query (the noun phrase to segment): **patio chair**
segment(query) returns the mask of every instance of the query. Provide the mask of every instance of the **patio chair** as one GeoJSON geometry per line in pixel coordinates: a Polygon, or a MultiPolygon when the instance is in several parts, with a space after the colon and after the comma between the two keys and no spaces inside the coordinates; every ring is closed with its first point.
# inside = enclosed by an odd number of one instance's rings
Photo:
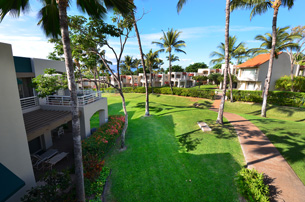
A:
{"type": "Polygon", "coordinates": [[[43,165],[41,164],[52,157],[58,153],[58,150],[54,149],[51,149],[47,151],[40,155],[35,154],[31,155],[32,159],[33,167],[39,170],[43,167],[41,167],[39,166],[43,165]]]}
{"type": "Polygon", "coordinates": [[[66,157],[67,157],[68,153],[64,152],[60,152],[62,153],[57,154],[48,160],[43,163],[43,168],[52,169],[53,167],[54,166],[59,162],[66,157]]]}
{"type": "Polygon", "coordinates": [[[64,130],[62,126],[60,128],[59,126],[58,133],[57,131],[58,137],[59,137],[63,135],[64,135],[64,130]]]}

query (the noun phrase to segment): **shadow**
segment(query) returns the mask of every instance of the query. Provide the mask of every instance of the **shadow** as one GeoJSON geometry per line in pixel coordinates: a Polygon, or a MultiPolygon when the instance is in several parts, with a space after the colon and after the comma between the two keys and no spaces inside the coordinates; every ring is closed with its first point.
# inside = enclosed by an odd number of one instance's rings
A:
{"type": "Polygon", "coordinates": [[[305,119],[300,119],[302,120],[298,120],[295,122],[304,122],[305,120],[305,119]]]}
{"type": "Polygon", "coordinates": [[[212,103],[207,101],[204,101],[199,103],[197,102],[193,103],[193,107],[203,109],[208,109],[212,107],[212,103]]]}
{"type": "MultiPolygon", "coordinates": [[[[301,108],[294,107],[282,106],[272,105],[268,105],[267,107],[267,111],[271,109],[275,109],[275,111],[277,111],[281,113],[285,114],[290,117],[297,111],[304,111],[305,113],[305,110],[301,108]]],[[[246,114],[256,115],[260,115],[261,114],[261,110],[256,110],[258,111],[254,111],[246,114]]],[[[261,107],[261,104],[254,103],[254,104],[251,105],[257,105],[261,107]]],[[[303,121],[305,120],[305,119],[302,119],[304,120],[300,120],[303,121]]]]}
{"type": "Polygon", "coordinates": [[[216,135],[217,138],[224,139],[229,139],[236,138],[237,136],[235,128],[229,123],[231,122],[224,122],[223,125],[217,124],[216,125],[215,120],[209,119],[205,119],[204,122],[206,122],[212,130],[216,135]]]}
{"type": "Polygon", "coordinates": [[[267,157],[252,161],[247,163],[247,167],[250,165],[256,164],[257,163],[262,162],[266,160],[271,159],[280,155],[279,153],[272,155],[267,157]]]}
{"type": "Polygon", "coordinates": [[[282,193],[282,190],[278,190],[278,187],[272,184],[275,179],[276,178],[272,178],[265,174],[264,175],[264,180],[263,178],[264,184],[265,184],[269,186],[269,192],[270,202],[277,202],[278,200],[279,195],[282,193]]]}
{"type": "Polygon", "coordinates": [[[200,131],[200,129],[196,129],[198,130],[194,130],[177,136],[179,141],[183,147],[185,147],[187,152],[192,151],[196,149],[197,145],[201,143],[202,139],[196,138],[195,139],[191,138],[191,134],[193,134],[195,132],[200,131]]]}

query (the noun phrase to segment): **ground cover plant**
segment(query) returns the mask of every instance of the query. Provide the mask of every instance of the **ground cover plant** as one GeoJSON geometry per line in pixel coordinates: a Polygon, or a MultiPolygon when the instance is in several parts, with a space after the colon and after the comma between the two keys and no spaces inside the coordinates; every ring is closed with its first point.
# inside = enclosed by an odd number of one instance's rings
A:
{"type": "Polygon", "coordinates": [[[249,120],[259,128],[269,139],[275,146],[287,161],[292,168],[305,185],[305,148],[305,110],[301,108],[283,107],[268,105],[267,118],[260,117],[260,110],[261,106],[259,104],[239,103],[228,103],[227,101],[225,111],[235,113],[240,115],[245,118],[249,120]]]}
{"type": "MultiPolygon", "coordinates": [[[[145,105],[145,95],[128,93],[125,98],[130,121],[129,127],[126,136],[126,142],[127,150],[123,152],[114,149],[105,159],[105,165],[113,170],[110,179],[111,185],[107,197],[109,201],[198,201],[238,201],[237,189],[234,183],[234,174],[240,170],[244,163],[242,152],[234,130],[227,124],[223,127],[214,125],[218,113],[208,110],[213,102],[207,100],[166,95],[150,95],[150,111],[153,116],[143,117],[145,105]],[[204,133],[198,128],[197,121],[205,121],[213,128],[212,132],[204,133]],[[197,103],[195,108],[194,103],[197,103]]],[[[120,97],[115,94],[104,94],[108,99],[109,114],[123,113],[120,97]]]]}

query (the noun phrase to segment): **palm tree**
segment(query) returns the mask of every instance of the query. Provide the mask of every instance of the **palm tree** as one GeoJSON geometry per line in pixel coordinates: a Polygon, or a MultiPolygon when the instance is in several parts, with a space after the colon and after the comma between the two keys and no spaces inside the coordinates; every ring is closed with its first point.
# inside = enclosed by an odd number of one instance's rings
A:
{"type": "MultiPolygon", "coordinates": [[[[149,111],[149,98],[148,85],[146,71],[144,59],[144,54],[142,48],[140,36],[137,25],[137,22],[135,18],[135,11],[133,10],[131,14],[132,14],[134,28],[135,30],[138,42],[140,54],[141,56],[141,63],[143,67],[144,76],[145,82],[146,100],[145,105],[145,115],[143,116],[150,116],[149,111]]],[[[134,2],[133,0],[129,0],[129,2],[133,4],[134,2]]]]}
{"type": "MultiPolygon", "coordinates": [[[[229,62],[231,62],[231,59],[235,59],[240,60],[241,57],[247,55],[248,53],[246,50],[245,45],[246,44],[242,42],[237,45],[236,46],[237,37],[235,36],[229,36],[229,62]]],[[[218,57],[215,59],[211,60],[211,62],[209,62],[213,65],[214,64],[223,63],[225,60],[225,44],[223,43],[216,47],[218,48],[220,52],[214,51],[210,54],[210,57],[218,57]]],[[[228,72],[230,84],[230,101],[233,102],[233,85],[231,71],[229,67],[228,68],[228,72]]]]}
{"type": "Polygon", "coordinates": [[[136,62],[133,58],[132,56],[127,56],[129,55],[125,56],[124,60],[123,62],[122,60],[123,64],[121,64],[121,67],[125,68],[129,71],[131,75],[131,80],[133,88],[134,87],[133,74],[132,69],[135,68],[135,62],[136,62]]]}
{"type": "MultiPolygon", "coordinates": [[[[275,52],[275,58],[277,58],[280,51],[286,50],[289,55],[290,55],[291,63],[291,80],[293,80],[293,76],[294,64],[292,57],[293,56],[292,52],[299,49],[299,44],[294,42],[295,39],[300,39],[301,35],[298,33],[290,33],[290,35],[287,31],[289,28],[289,26],[285,27],[276,29],[276,39],[275,52]]],[[[254,55],[257,55],[263,53],[270,53],[270,51],[272,47],[272,35],[271,33],[267,33],[264,35],[257,35],[254,40],[262,41],[262,43],[259,48],[255,48],[249,50],[252,51],[254,55]]]]}
{"type": "Polygon", "coordinates": [[[145,64],[148,68],[150,72],[150,83],[152,90],[152,94],[153,92],[153,69],[156,62],[158,62],[158,51],[153,52],[151,48],[149,52],[149,54],[148,52],[145,56],[146,60],[145,58],[145,64]]]}
{"type": "MultiPolygon", "coordinates": [[[[181,40],[178,40],[179,35],[180,37],[181,32],[179,32],[176,30],[170,29],[172,30],[168,30],[166,34],[163,30],[163,37],[160,38],[161,42],[154,42],[154,41],[151,43],[159,45],[162,48],[157,52],[163,52],[165,51],[169,53],[169,76],[171,80],[171,61],[172,57],[171,55],[173,50],[177,52],[181,52],[186,54],[187,53],[179,48],[181,48],[186,46],[185,41],[181,40]]],[[[172,94],[173,94],[172,84],[170,80],[170,86],[172,94]]]]}
{"type": "MultiPolygon", "coordinates": [[[[172,62],[179,61],[180,61],[178,56],[175,56],[173,53],[171,56],[171,60],[172,62]]],[[[169,60],[169,56],[166,56],[166,59],[169,60]]]]}
{"type": "Polygon", "coordinates": [[[262,117],[266,117],[267,103],[268,94],[272,72],[273,63],[275,52],[277,34],[276,31],[277,23],[277,19],[278,13],[280,6],[288,7],[289,10],[294,4],[294,0],[255,0],[257,1],[249,0],[233,0],[231,7],[232,11],[236,8],[241,8],[252,9],[250,16],[250,19],[257,14],[261,14],[266,12],[268,9],[273,8],[272,30],[272,41],[271,45],[270,58],[269,62],[268,71],[265,82],[263,93],[263,100],[261,114],[262,117]]]}
{"type": "MultiPolygon", "coordinates": [[[[71,105],[72,121],[72,129],[74,145],[75,168],[76,180],[76,196],[78,201],[85,201],[84,181],[83,174],[82,155],[80,129],[79,112],[77,106],[77,97],[76,88],[70,42],[68,27],[67,8],[70,2],[69,0],[43,0],[43,6],[39,13],[41,19],[39,23],[43,28],[47,36],[57,37],[61,34],[64,52],[66,69],[68,80],[68,85],[71,95],[71,99],[72,107],[71,105]]],[[[129,3],[122,0],[110,0],[96,1],[78,0],[77,4],[81,9],[84,12],[93,17],[100,18],[107,12],[104,4],[108,7],[106,8],[117,7],[122,12],[128,13],[130,8],[129,3]]],[[[29,6],[29,0],[15,0],[13,1],[0,1],[0,20],[1,22],[8,13],[19,16],[21,11],[24,12],[28,10],[29,6]]]]}
{"type": "MultiPolygon", "coordinates": [[[[225,35],[225,65],[226,63],[224,74],[224,87],[219,108],[218,116],[216,122],[216,123],[223,124],[223,114],[225,101],[226,91],[227,74],[229,65],[229,31],[230,13],[230,0],[226,0],[226,16],[225,35]]],[[[183,6],[186,2],[188,0],[179,0],[177,4],[177,9],[178,13],[180,12],[183,6]]],[[[237,1],[239,0],[235,0],[237,1]]]]}

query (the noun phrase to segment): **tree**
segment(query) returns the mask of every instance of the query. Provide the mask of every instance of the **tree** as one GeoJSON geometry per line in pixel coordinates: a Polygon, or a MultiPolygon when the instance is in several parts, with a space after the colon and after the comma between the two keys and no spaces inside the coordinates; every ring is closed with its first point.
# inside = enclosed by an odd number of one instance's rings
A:
{"type": "MultiPolygon", "coordinates": [[[[248,54],[245,47],[245,43],[242,42],[237,45],[236,43],[237,39],[236,36],[229,36],[229,47],[228,45],[229,53],[228,51],[229,58],[229,62],[231,62],[231,59],[235,59],[239,60],[240,56],[242,55],[246,55],[248,54]]],[[[226,44],[222,43],[216,47],[220,50],[220,52],[214,51],[210,54],[210,57],[218,57],[215,59],[211,60],[211,64],[216,64],[221,63],[225,61],[225,45],[226,44]]],[[[230,92],[231,96],[230,97],[230,101],[233,102],[233,85],[231,72],[230,67],[228,67],[228,71],[230,86],[230,92]]]]}
{"type": "Polygon", "coordinates": [[[294,78],[293,73],[294,69],[294,65],[298,63],[302,57],[303,54],[303,58],[304,62],[305,60],[303,53],[305,50],[305,26],[298,26],[291,28],[291,30],[290,35],[294,35],[296,34],[300,36],[299,38],[294,40],[294,42],[298,44],[298,48],[295,50],[294,50],[291,48],[287,48],[285,49],[289,55],[290,56],[291,66],[291,80],[292,82],[294,78]]]}
{"type": "Polygon", "coordinates": [[[207,76],[209,77],[207,77],[209,80],[214,82],[217,86],[217,88],[220,83],[221,82],[225,79],[224,78],[220,73],[213,73],[207,76]]]}
{"type": "MultiPolygon", "coordinates": [[[[131,13],[133,21],[133,25],[135,30],[138,42],[139,49],[141,58],[141,63],[143,67],[144,76],[145,84],[146,97],[145,108],[145,115],[143,116],[150,116],[149,111],[149,98],[148,85],[146,71],[144,59],[144,54],[142,48],[140,36],[137,25],[137,21],[135,17],[135,9],[133,9],[131,13]]],[[[129,0],[129,3],[130,1],[133,5],[134,1],[133,0],[129,0]]]]}
{"type": "MultiPolygon", "coordinates": [[[[223,124],[223,114],[225,101],[226,91],[226,81],[229,64],[229,48],[228,50],[229,44],[229,31],[230,13],[230,0],[226,0],[226,16],[225,35],[225,63],[226,65],[224,73],[224,86],[225,86],[222,94],[221,101],[217,118],[216,123],[223,124]]],[[[179,0],[177,4],[177,9],[178,13],[180,12],[183,6],[186,2],[188,0],[179,0]]]]}
{"type": "Polygon", "coordinates": [[[197,75],[199,76],[195,76],[192,78],[196,81],[196,85],[198,85],[199,89],[200,87],[203,83],[203,81],[207,81],[208,77],[207,76],[203,76],[197,75]]]}
{"type": "MultiPolygon", "coordinates": [[[[171,62],[180,61],[179,57],[174,55],[173,53],[171,56],[171,62]]],[[[169,56],[166,56],[166,58],[169,62],[169,56]]]]}
{"type": "MultiPolygon", "coordinates": [[[[150,85],[152,89],[152,94],[153,92],[153,79],[154,81],[153,74],[153,68],[156,67],[155,64],[158,60],[158,51],[153,52],[151,48],[150,50],[145,56],[145,65],[148,69],[150,73],[150,85]]],[[[158,66],[157,67],[158,69],[158,66]]]]}
{"type": "Polygon", "coordinates": [[[213,69],[221,69],[222,65],[223,64],[217,63],[219,64],[215,64],[212,68],[213,69]]]}
{"type": "MultiPolygon", "coordinates": [[[[76,86],[75,82],[72,58],[69,35],[68,31],[67,8],[69,5],[69,0],[58,0],[54,1],[50,0],[43,0],[43,6],[39,13],[41,19],[39,23],[43,28],[47,36],[57,37],[58,35],[62,35],[62,41],[64,49],[65,61],[68,78],[68,85],[71,95],[71,99],[72,107],[71,105],[72,121],[72,129],[74,145],[75,168],[76,180],[76,196],[78,201],[85,201],[84,182],[83,175],[82,156],[81,143],[79,113],[77,106],[77,101],[76,86]]],[[[102,3],[106,4],[107,8],[116,7],[122,12],[129,12],[129,3],[123,0],[116,0],[114,1],[110,0],[96,1],[78,0],[77,4],[84,13],[85,11],[88,15],[100,18],[105,14],[107,10],[102,3]]],[[[2,21],[8,13],[19,16],[21,11],[26,12],[29,7],[29,0],[16,0],[14,1],[0,1],[0,20],[2,21]]]]}
{"type": "MultiPolygon", "coordinates": [[[[178,65],[173,65],[172,67],[172,71],[175,72],[184,72],[184,68],[183,70],[182,66],[178,65]]],[[[169,70],[169,68],[167,68],[166,72],[170,71],[169,70]]]]}
{"type": "Polygon", "coordinates": [[[45,69],[44,71],[44,75],[39,75],[32,79],[32,85],[33,83],[35,89],[38,93],[38,97],[42,97],[43,98],[49,95],[51,95],[55,94],[58,90],[62,89],[66,89],[68,88],[67,81],[67,77],[65,73],[63,74],[58,74],[55,69],[45,69]]]}
{"type": "Polygon", "coordinates": [[[134,86],[134,82],[132,74],[133,75],[132,69],[135,68],[136,64],[137,61],[134,60],[132,56],[128,56],[129,55],[125,56],[125,57],[124,61],[121,62],[124,62],[120,65],[121,71],[121,73],[124,74],[122,71],[122,69],[126,69],[126,71],[127,69],[126,74],[127,72],[131,74],[131,80],[133,88],[134,86]]]}
{"type": "Polygon", "coordinates": [[[249,0],[232,0],[234,1],[231,5],[232,10],[236,9],[237,8],[241,8],[252,9],[250,16],[250,19],[257,14],[261,14],[266,12],[268,9],[273,8],[272,30],[272,40],[271,47],[269,64],[268,68],[268,72],[266,77],[265,82],[263,93],[263,100],[261,114],[262,117],[266,117],[267,103],[268,94],[269,90],[273,64],[275,53],[277,33],[276,34],[277,23],[277,19],[278,13],[280,6],[286,7],[287,6],[289,10],[294,4],[294,0],[255,0],[257,1],[249,0]]]}
{"type": "Polygon", "coordinates": [[[205,69],[209,67],[203,62],[199,63],[197,63],[191,64],[185,68],[185,71],[188,72],[198,72],[198,69],[205,69]]]}
{"type": "MultiPolygon", "coordinates": [[[[161,42],[156,42],[154,41],[151,43],[159,45],[161,49],[158,51],[163,52],[165,51],[169,53],[169,72],[170,76],[169,77],[171,78],[172,67],[171,64],[172,55],[172,51],[181,52],[186,54],[187,53],[180,48],[187,46],[185,45],[185,41],[181,40],[178,40],[179,35],[180,37],[181,32],[179,32],[176,30],[171,29],[166,32],[166,34],[163,30],[163,36],[160,38],[161,42]]],[[[170,86],[172,94],[173,94],[172,84],[170,80],[170,86]]]]}

